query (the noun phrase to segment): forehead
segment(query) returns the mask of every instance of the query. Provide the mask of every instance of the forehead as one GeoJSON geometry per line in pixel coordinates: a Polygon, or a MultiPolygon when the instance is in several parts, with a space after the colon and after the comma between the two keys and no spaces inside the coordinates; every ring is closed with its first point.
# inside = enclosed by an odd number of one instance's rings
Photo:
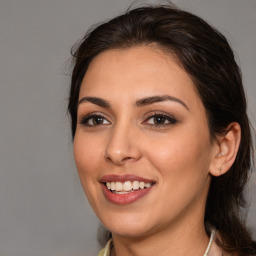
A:
{"type": "Polygon", "coordinates": [[[108,97],[109,99],[126,101],[129,99],[151,96],[157,94],[169,94],[173,96],[182,98],[190,104],[196,103],[199,99],[195,90],[194,84],[190,77],[178,63],[176,58],[157,47],[145,46],[138,46],[125,49],[115,49],[105,51],[95,57],[90,64],[82,82],[79,98],[86,96],[108,97]]]}

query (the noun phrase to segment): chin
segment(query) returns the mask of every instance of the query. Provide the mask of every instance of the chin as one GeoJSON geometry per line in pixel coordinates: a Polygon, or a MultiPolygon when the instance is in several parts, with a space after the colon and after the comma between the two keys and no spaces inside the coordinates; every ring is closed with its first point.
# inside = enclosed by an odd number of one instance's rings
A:
{"type": "Polygon", "coordinates": [[[120,236],[131,237],[140,237],[144,236],[149,233],[151,229],[152,223],[148,223],[144,217],[144,219],[129,215],[130,216],[118,216],[120,217],[113,216],[109,218],[106,218],[102,219],[102,222],[107,229],[112,232],[112,234],[120,236]]]}
{"type": "Polygon", "coordinates": [[[141,225],[139,226],[135,224],[132,225],[117,226],[111,227],[109,229],[112,233],[114,235],[118,236],[134,238],[141,237],[145,236],[148,232],[149,234],[148,227],[141,226],[141,225]]]}

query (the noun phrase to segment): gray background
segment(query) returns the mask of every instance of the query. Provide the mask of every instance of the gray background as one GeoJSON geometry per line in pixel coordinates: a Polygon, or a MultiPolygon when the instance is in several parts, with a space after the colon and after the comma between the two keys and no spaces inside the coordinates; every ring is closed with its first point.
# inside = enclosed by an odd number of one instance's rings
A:
{"type": "MultiPolygon", "coordinates": [[[[99,248],[96,237],[98,223],[83,194],[73,161],[71,138],[66,110],[69,85],[66,64],[71,46],[81,37],[90,25],[112,17],[128,7],[131,0],[4,0],[0,1],[0,142],[0,256],[7,256],[67,256],[96,255],[99,248]]],[[[179,6],[203,17],[225,34],[231,43],[243,72],[244,82],[249,102],[249,112],[254,126],[256,122],[256,83],[256,0],[178,0],[173,2],[179,6]]],[[[248,197],[250,204],[248,223],[253,226],[255,237],[256,219],[256,180],[255,175],[251,180],[248,197]]]]}

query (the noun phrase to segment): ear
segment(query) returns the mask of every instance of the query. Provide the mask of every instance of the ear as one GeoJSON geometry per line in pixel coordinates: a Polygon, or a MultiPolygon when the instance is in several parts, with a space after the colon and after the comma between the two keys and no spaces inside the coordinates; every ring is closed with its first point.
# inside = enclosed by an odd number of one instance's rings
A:
{"type": "Polygon", "coordinates": [[[214,176],[219,176],[225,174],[231,167],[234,162],[239,148],[241,137],[241,128],[239,124],[235,122],[233,122],[227,127],[227,131],[225,135],[221,136],[218,137],[216,143],[215,141],[213,158],[210,166],[209,173],[214,176]]]}

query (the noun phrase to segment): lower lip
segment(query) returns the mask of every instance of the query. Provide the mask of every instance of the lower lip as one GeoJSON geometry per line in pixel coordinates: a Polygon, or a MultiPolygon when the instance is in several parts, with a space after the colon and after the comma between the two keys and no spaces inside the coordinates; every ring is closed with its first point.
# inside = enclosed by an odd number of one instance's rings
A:
{"type": "Polygon", "coordinates": [[[124,205],[125,204],[129,204],[134,202],[140,199],[146,195],[153,187],[154,186],[148,187],[150,188],[140,189],[136,190],[130,193],[124,194],[116,194],[111,192],[105,185],[101,183],[101,186],[103,190],[104,195],[108,201],[109,201],[116,204],[120,204],[124,205]]]}

